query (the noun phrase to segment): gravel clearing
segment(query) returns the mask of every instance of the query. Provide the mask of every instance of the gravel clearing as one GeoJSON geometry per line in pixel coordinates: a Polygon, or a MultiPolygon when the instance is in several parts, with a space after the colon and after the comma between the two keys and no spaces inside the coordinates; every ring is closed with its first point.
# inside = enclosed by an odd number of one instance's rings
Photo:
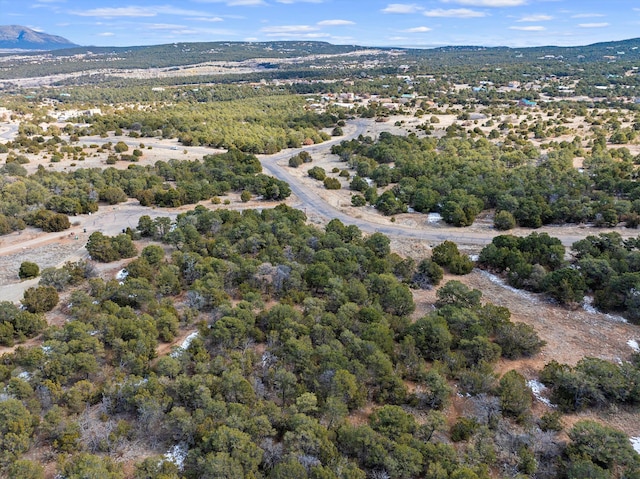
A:
{"type": "Polygon", "coordinates": [[[23,261],[30,261],[35,263],[39,266],[41,271],[46,268],[51,267],[58,267],[61,258],[67,258],[75,253],[84,243],[81,246],[77,240],[69,243],[55,243],[49,244],[39,247],[26,249],[23,251],[7,256],[0,256],[0,285],[6,285],[15,283],[18,279],[18,273],[20,265],[23,261]]]}

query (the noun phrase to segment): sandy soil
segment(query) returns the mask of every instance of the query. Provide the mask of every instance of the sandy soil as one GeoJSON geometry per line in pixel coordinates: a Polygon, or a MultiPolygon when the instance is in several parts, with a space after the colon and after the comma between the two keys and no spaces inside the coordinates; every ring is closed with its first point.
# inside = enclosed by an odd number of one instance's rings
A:
{"type": "MultiPolygon", "coordinates": [[[[175,140],[152,138],[132,138],[125,136],[116,137],[112,136],[105,139],[94,136],[92,137],[82,137],[80,141],[72,145],[82,146],[87,155],[83,159],[79,158],[75,160],[66,156],[59,162],[51,163],[49,157],[35,154],[23,154],[29,159],[29,163],[23,165],[29,174],[34,173],[40,164],[51,171],[71,171],[82,168],[103,168],[112,167],[118,169],[126,169],[132,164],[141,166],[152,165],[158,161],[181,160],[200,160],[204,156],[223,152],[223,150],[205,147],[193,147],[185,148],[175,140]],[[114,145],[121,140],[129,146],[127,154],[131,154],[134,149],[140,149],[143,153],[138,162],[118,161],[112,165],[107,165],[107,158],[110,152],[99,152],[95,145],[102,145],[110,140],[114,145]],[[140,144],[146,145],[141,149],[140,144]]],[[[3,163],[2,156],[0,153],[0,163],[3,163]]]]}
{"type": "MultiPolygon", "coordinates": [[[[542,295],[514,290],[505,286],[494,276],[476,269],[471,274],[464,276],[445,275],[442,284],[449,280],[457,280],[472,288],[482,291],[483,301],[506,307],[511,311],[511,320],[515,322],[523,322],[532,326],[547,344],[537,356],[516,360],[500,360],[496,366],[496,372],[501,375],[514,368],[528,379],[536,379],[540,370],[551,360],[573,365],[585,357],[594,357],[618,363],[630,359],[633,351],[626,342],[633,339],[640,340],[640,330],[637,326],[623,322],[617,317],[596,312],[589,312],[583,309],[571,310],[554,304],[542,295]]],[[[566,416],[565,425],[569,426],[579,420],[588,418],[600,420],[620,429],[630,436],[640,436],[640,417],[635,410],[614,407],[601,411],[592,411],[566,416]]],[[[417,308],[413,316],[415,320],[433,310],[436,299],[436,290],[413,292],[417,308]]],[[[536,409],[542,414],[549,408],[537,402],[536,409]]],[[[462,401],[456,408],[465,408],[462,401]]]]}

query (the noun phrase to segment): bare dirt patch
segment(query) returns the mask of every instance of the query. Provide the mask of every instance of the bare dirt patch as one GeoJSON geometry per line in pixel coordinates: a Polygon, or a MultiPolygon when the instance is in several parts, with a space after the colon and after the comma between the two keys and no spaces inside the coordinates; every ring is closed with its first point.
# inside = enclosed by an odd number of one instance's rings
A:
{"type": "Polygon", "coordinates": [[[20,250],[12,252],[7,252],[0,249],[0,285],[5,285],[15,283],[18,279],[18,272],[20,265],[23,261],[35,261],[41,270],[50,267],[55,267],[59,265],[61,258],[66,258],[75,254],[85,243],[81,243],[73,237],[64,234],[44,241],[40,245],[33,247],[20,247],[20,250]]]}
{"type": "MultiPolygon", "coordinates": [[[[499,360],[495,369],[500,376],[510,370],[516,370],[529,379],[537,378],[539,371],[548,363],[553,360],[563,363],[574,365],[584,357],[594,357],[617,363],[630,359],[633,351],[627,343],[630,339],[640,339],[640,329],[635,325],[621,322],[614,317],[596,312],[588,312],[583,309],[571,310],[554,304],[542,295],[511,290],[498,283],[491,277],[477,269],[467,276],[445,276],[443,284],[452,279],[460,281],[467,286],[482,291],[484,301],[509,308],[512,322],[525,322],[535,328],[541,338],[547,343],[540,353],[534,357],[515,360],[499,360]]],[[[569,428],[579,420],[588,419],[597,420],[615,427],[632,436],[640,436],[640,417],[636,409],[612,406],[607,409],[599,411],[590,411],[566,416],[563,420],[565,427],[569,428]]],[[[436,289],[427,291],[414,291],[414,298],[417,308],[413,316],[415,320],[435,309],[436,289]]],[[[446,414],[455,416],[459,414],[460,402],[464,403],[464,399],[454,398],[453,403],[446,414]]],[[[549,408],[537,402],[535,406],[541,415],[549,408]]]]}
{"type": "MultiPolygon", "coordinates": [[[[516,369],[529,374],[540,369],[551,360],[574,365],[583,357],[595,357],[614,362],[619,362],[630,358],[633,351],[627,343],[630,339],[640,338],[640,329],[635,325],[621,322],[614,317],[597,312],[588,312],[583,309],[571,310],[551,302],[544,295],[514,290],[496,282],[495,278],[476,268],[471,274],[464,276],[445,275],[441,285],[451,280],[460,281],[468,287],[481,290],[483,301],[506,307],[511,311],[511,320],[515,322],[523,322],[535,328],[539,335],[547,344],[539,354],[532,358],[527,358],[516,361],[502,360],[498,365],[498,372],[505,372],[510,369],[516,369]]],[[[417,319],[435,309],[437,288],[431,290],[418,290],[413,292],[416,310],[412,318],[417,319]]]]}

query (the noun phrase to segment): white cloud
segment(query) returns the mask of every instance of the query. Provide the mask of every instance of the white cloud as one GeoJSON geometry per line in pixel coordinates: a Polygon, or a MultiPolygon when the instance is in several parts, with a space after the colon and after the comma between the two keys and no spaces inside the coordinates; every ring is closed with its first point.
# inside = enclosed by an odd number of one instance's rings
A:
{"type": "Polygon", "coordinates": [[[512,26],[508,28],[512,30],[525,31],[532,31],[530,32],[537,31],[542,31],[546,30],[544,26],[537,26],[531,25],[533,26],[512,26]]]}
{"type": "Polygon", "coordinates": [[[160,24],[157,29],[151,28],[148,30],[156,30],[161,31],[164,37],[169,38],[167,35],[171,35],[173,38],[187,35],[210,36],[216,36],[228,38],[232,36],[237,36],[236,32],[226,29],[191,28],[177,25],[173,29],[169,28],[165,28],[160,24]]]}
{"type": "Polygon", "coordinates": [[[537,14],[539,15],[531,15],[525,16],[518,20],[516,21],[521,22],[532,22],[549,21],[553,19],[553,17],[549,15],[541,14],[537,14]]]}
{"type": "Polygon", "coordinates": [[[175,30],[187,28],[183,25],[175,24],[155,23],[157,24],[145,24],[145,27],[152,30],[175,30]]]}
{"type": "Polygon", "coordinates": [[[318,28],[308,25],[284,25],[278,26],[265,27],[260,30],[265,33],[276,34],[300,34],[312,32],[317,32],[318,28]]]}
{"type": "Polygon", "coordinates": [[[338,26],[349,25],[353,25],[356,23],[355,22],[347,20],[337,19],[334,19],[330,20],[324,20],[317,23],[317,25],[322,26],[338,26]]]}
{"type": "Polygon", "coordinates": [[[198,3],[224,3],[228,6],[257,6],[266,5],[266,2],[263,0],[192,0],[198,3]]]}
{"type": "Polygon", "coordinates": [[[391,14],[411,14],[416,13],[424,9],[416,4],[401,4],[395,3],[397,4],[389,4],[386,8],[382,9],[382,13],[391,14]]]}
{"type": "Polygon", "coordinates": [[[409,33],[419,33],[428,32],[432,30],[431,28],[424,26],[420,26],[418,27],[410,28],[402,31],[409,33]]]}
{"type": "Polygon", "coordinates": [[[488,7],[492,8],[496,7],[512,7],[524,5],[527,3],[527,0],[442,0],[446,3],[457,3],[463,5],[481,7],[488,7]]]}
{"type": "Polygon", "coordinates": [[[485,17],[486,13],[469,9],[463,8],[458,9],[435,9],[422,12],[424,16],[431,17],[461,18],[474,18],[485,17]]]}
{"type": "Polygon", "coordinates": [[[314,33],[288,33],[284,34],[280,33],[267,33],[266,36],[271,37],[283,39],[306,39],[310,40],[331,38],[331,35],[321,32],[316,32],[314,33]]]}
{"type": "Polygon", "coordinates": [[[193,21],[208,22],[222,22],[223,20],[222,18],[218,17],[195,17],[187,19],[193,21]]]}
{"type": "Polygon", "coordinates": [[[178,8],[168,5],[153,5],[149,6],[108,7],[95,8],[87,10],[74,10],[69,13],[79,16],[88,17],[113,18],[124,17],[153,17],[160,14],[182,16],[209,16],[207,12],[178,8]]]}
{"type": "Polygon", "coordinates": [[[157,12],[151,11],[150,8],[131,6],[133,7],[111,7],[97,8],[81,11],[72,11],[71,13],[78,16],[112,18],[121,17],[152,17],[157,15],[157,12]]]}
{"type": "Polygon", "coordinates": [[[581,28],[601,28],[609,26],[610,24],[606,22],[601,22],[597,23],[585,23],[577,25],[581,28]]]}
{"type": "Polygon", "coordinates": [[[104,32],[96,34],[101,37],[111,37],[116,35],[112,32],[104,32]]]}
{"type": "Polygon", "coordinates": [[[332,36],[331,39],[333,42],[340,43],[352,43],[355,41],[354,37],[350,36],[332,36]]]}
{"type": "Polygon", "coordinates": [[[605,17],[605,15],[604,14],[596,13],[583,13],[581,14],[576,14],[571,16],[571,18],[596,18],[605,17]]]}
{"type": "Polygon", "coordinates": [[[58,7],[59,9],[58,3],[66,3],[66,0],[40,0],[40,1],[30,6],[30,8],[49,8],[53,10],[57,10],[58,7]]]}
{"type": "Polygon", "coordinates": [[[162,6],[153,6],[147,7],[156,10],[160,14],[174,15],[189,16],[207,16],[210,14],[207,12],[178,8],[168,5],[162,6]]]}

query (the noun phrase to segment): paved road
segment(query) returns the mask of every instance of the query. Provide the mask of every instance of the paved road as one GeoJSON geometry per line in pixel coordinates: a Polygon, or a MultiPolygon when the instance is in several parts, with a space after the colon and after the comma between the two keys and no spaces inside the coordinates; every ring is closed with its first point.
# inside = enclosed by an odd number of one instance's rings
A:
{"type": "MultiPolygon", "coordinates": [[[[460,244],[481,246],[490,243],[493,237],[502,233],[494,230],[476,231],[463,228],[443,227],[431,228],[425,220],[421,226],[411,226],[380,224],[366,219],[353,217],[327,203],[315,190],[304,185],[294,176],[289,173],[288,168],[278,165],[279,161],[287,159],[303,150],[313,155],[326,152],[335,144],[367,134],[368,129],[372,127],[374,119],[354,119],[344,129],[346,135],[320,144],[302,148],[286,150],[273,155],[258,155],[265,171],[281,180],[286,181],[306,212],[328,219],[336,218],[347,224],[357,225],[364,233],[380,232],[388,236],[418,239],[434,243],[450,240],[460,244]]],[[[132,203],[105,213],[101,210],[97,215],[80,220],[91,231],[99,230],[107,234],[116,234],[126,227],[136,227],[139,215],[146,214],[153,216],[176,216],[171,211],[136,207],[132,203]]],[[[81,143],[99,143],[123,141],[134,148],[141,142],[154,148],[185,150],[200,155],[212,154],[218,151],[207,147],[195,147],[173,146],[152,138],[120,138],[122,139],[89,137],[81,139],[81,143]]],[[[568,233],[561,227],[548,227],[535,231],[545,231],[561,240],[564,245],[568,247],[585,236],[611,230],[586,228],[582,234],[568,233]]],[[[18,127],[14,125],[9,125],[0,132],[0,137],[11,139],[16,134],[18,127]]],[[[618,230],[626,237],[637,236],[636,230],[618,230]]],[[[520,230],[520,234],[529,234],[529,230],[520,230]]]]}
{"type": "Polygon", "coordinates": [[[11,123],[9,124],[4,124],[0,125],[0,138],[7,140],[12,140],[17,134],[19,127],[17,124],[11,123]]]}
{"type": "MultiPolygon", "coordinates": [[[[490,243],[493,237],[505,233],[498,231],[474,231],[464,228],[444,227],[430,228],[426,222],[421,226],[384,225],[351,216],[329,204],[313,189],[301,184],[298,178],[290,174],[287,166],[278,165],[279,161],[290,158],[303,148],[260,157],[261,163],[267,172],[290,185],[292,191],[299,199],[307,211],[328,219],[336,218],[348,225],[355,225],[363,231],[369,233],[379,232],[389,236],[417,239],[437,244],[448,239],[459,244],[483,246],[490,243]]],[[[367,128],[371,126],[371,120],[359,119],[350,122],[355,128],[346,136],[304,149],[312,154],[328,151],[331,146],[339,142],[357,137],[361,134],[366,135],[367,128]]],[[[583,234],[570,234],[563,232],[562,227],[549,227],[534,230],[539,232],[546,231],[551,235],[560,239],[565,246],[569,247],[575,242],[589,235],[593,235],[612,230],[603,229],[585,228],[583,234]]],[[[626,237],[637,236],[637,232],[633,230],[624,230],[620,233],[626,237]]],[[[528,230],[521,233],[526,235],[532,232],[528,230]]]]}

